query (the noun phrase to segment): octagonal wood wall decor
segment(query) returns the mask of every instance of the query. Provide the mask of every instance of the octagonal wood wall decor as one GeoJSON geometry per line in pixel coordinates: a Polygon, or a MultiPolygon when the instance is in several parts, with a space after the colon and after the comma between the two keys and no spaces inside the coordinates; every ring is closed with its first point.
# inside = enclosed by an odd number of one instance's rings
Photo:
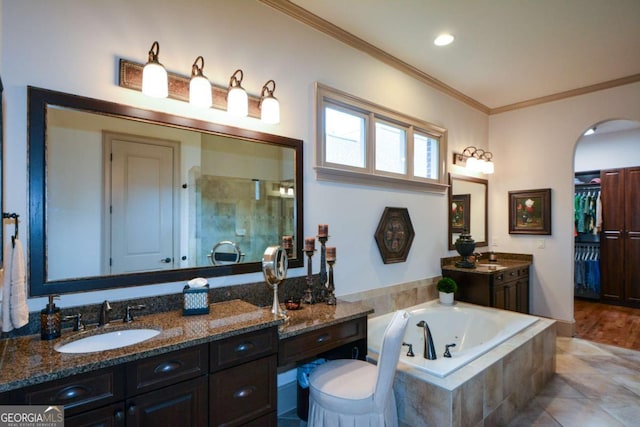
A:
{"type": "Polygon", "coordinates": [[[405,262],[414,238],[415,234],[407,208],[386,207],[381,218],[374,236],[383,261],[385,264],[405,262]]]}

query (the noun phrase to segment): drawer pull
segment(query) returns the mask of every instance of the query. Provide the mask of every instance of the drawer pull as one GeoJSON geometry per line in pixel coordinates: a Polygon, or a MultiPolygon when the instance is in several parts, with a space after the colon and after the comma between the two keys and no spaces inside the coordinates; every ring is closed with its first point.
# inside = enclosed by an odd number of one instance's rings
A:
{"type": "Polygon", "coordinates": [[[253,350],[256,346],[251,342],[243,342],[235,347],[235,352],[237,353],[241,353],[253,350]]]}
{"type": "Polygon", "coordinates": [[[173,361],[169,362],[166,362],[159,365],[154,369],[154,373],[160,374],[169,373],[177,370],[181,368],[182,367],[182,363],[177,361],[173,361]]]}
{"type": "Polygon", "coordinates": [[[248,386],[234,392],[233,397],[236,398],[246,398],[250,396],[256,391],[256,387],[254,386],[248,386]]]}
{"type": "Polygon", "coordinates": [[[123,421],[124,419],[124,411],[120,410],[116,410],[114,413],[114,419],[117,421],[123,421]]]}
{"type": "Polygon", "coordinates": [[[127,411],[130,416],[134,416],[136,413],[136,411],[137,409],[135,404],[131,404],[128,408],[127,411]]]}
{"type": "Polygon", "coordinates": [[[67,401],[78,398],[83,397],[90,394],[92,390],[88,387],[79,385],[73,385],[75,386],[70,386],[63,389],[56,394],[56,400],[61,401],[67,401]]]}
{"type": "Polygon", "coordinates": [[[330,339],[331,337],[331,335],[329,334],[324,334],[320,336],[319,336],[316,341],[318,343],[322,343],[330,339]]]}
{"type": "Polygon", "coordinates": [[[515,276],[516,274],[516,272],[511,272],[509,273],[511,276],[515,276]]]}

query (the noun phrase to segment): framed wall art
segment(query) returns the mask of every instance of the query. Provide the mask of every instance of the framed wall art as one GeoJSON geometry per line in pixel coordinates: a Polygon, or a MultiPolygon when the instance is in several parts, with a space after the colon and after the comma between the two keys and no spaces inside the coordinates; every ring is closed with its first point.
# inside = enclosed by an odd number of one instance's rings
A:
{"type": "Polygon", "coordinates": [[[451,202],[451,233],[461,233],[470,230],[470,216],[471,208],[470,210],[471,194],[461,194],[457,195],[452,195],[451,202]]]}
{"type": "Polygon", "coordinates": [[[386,207],[381,218],[374,236],[384,264],[397,263],[406,261],[415,233],[409,215],[407,208],[386,207]]]}
{"type": "Polygon", "coordinates": [[[509,234],[551,235],[551,189],[545,189],[514,191],[509,191],[509,234]]]}

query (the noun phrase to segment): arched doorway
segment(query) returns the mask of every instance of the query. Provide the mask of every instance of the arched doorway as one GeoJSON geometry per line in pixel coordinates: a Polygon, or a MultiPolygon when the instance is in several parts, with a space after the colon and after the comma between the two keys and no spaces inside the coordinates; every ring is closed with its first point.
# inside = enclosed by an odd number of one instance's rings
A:
{"type": "MultiPolygon", "coordinates": [[[[619,296],[611,289],[611,276],[624,278],[627,273],[623,262],[611,264],[611,258],[626,258],[623,254],[613,253],[611,235],[602,233],[602,212],[607,210],[602,208],[600,201],[601,184],[600,179],[600,171],[610,171],[602,175],[605,180],[610,176],[640,166],[640,122],[628,120],[607,120],[593,125],[578,139],[574,156],[574,218],[575,222],[574,271],[574,293],[576,298],[574,304],[575,331],[579,337],[603,343],[640,350],[640,331],[634,334],[629,326],[640,322],[640,308],[629,307],[629,299],[623,295],[619,296]]],[[[625,237],[614,236],[617,244],[625,237]]],[[[632,215],[640,215],[636,210],[632,215]]],[[[609,197],[609,205],[613,198],[609,197]]]]}

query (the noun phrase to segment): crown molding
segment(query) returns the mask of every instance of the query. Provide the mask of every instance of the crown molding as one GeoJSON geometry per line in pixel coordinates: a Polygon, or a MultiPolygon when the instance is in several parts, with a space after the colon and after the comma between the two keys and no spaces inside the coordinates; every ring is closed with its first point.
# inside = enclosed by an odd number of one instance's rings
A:
{"type": "Polygon", "coordinates": [[[325,20],[295,4],[287,0],[258,0],[261,2],[287,15],[336,39],[367,54],[396,69],[476,109],[488,114],[490,110],[490,108],[426,73],[397,58],[356,36],[325,20]]]}
{"type": "Polygon", "coordinates": [[[373,45],[312,13],[288,0],[259,0],[260,2],[293,18],[371,56],[392,67],[486,114],[493,115],[586,94],[633,83],[640,81],[640,74],[636,74],[579,88],[570,90],[494,108],[489,107],[457,90],[441,81],[380,49],[373,45]]]}

